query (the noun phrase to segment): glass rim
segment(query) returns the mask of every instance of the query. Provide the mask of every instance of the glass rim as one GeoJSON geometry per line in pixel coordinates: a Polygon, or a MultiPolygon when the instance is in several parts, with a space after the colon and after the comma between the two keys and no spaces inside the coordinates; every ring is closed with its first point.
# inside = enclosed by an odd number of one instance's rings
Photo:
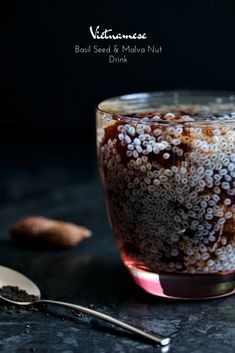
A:
{"type": "MultiPolygon", "coordinates": [[[[122,95],[110,97],[99,102],[96,106],[96,112],[106,116],[108,118],[115,121],[122,121],[128,123],[132,122],[137,124],[140,123],[150,125],[174,125],[178,124],[189,125],[228,124],[235,124],[235,117],[230,119],[224,120],[220,119],[210,120],[201,119],[191,121],[167,120],[158,120],[152,121],[143,120],[143,118],[128,116],[128,113],[133,114],[131,111],[131,105],[138,102],[139,104],[152,99],[158,99],[160,104],[165,106],[169,105],[186,104],[194,105],[192,104],[204,105],[208,103],[234,105],[234,113],[235,111],[235,92],[222,90],[182,90],[147,91],[133,93],[129,93],[122,95]],[[105,103],[110,104],[112,101],[121,103],[119,105],[125,104],[130,106],[130,110],[126,109],[122,110],[120,109],[115,112],[110,109],[104,109],[100,106],[105,103]],[[190,103],[180,102],[184,98],[191,98],[197,99],[204,98],[204,99],[208,98],[204,103],[199,101],[198,102],[190,103]],[[171,104],[164,102],[164,98],[171,98],[179,101],[171,104]],[[209,99],[214,99],[214,102],[210,101],[209,99]]],[[[140,108],[138,112],[136,109],[134,113],[143,113],[140,108]]],[[[151,112],[151,106],[149,111],[146,110],[146,113],[151,112]]],[[[221,111],[221,115],[228,113],[221,111]]]]}

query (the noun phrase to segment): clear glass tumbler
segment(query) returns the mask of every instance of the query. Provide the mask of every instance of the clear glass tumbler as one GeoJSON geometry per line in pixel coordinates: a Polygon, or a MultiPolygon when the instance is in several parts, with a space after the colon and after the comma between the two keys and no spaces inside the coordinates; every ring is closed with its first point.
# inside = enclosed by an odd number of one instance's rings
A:
{"type": "Polygon", "coordinates": [[[219,297],[235,292],[235,100],[234,96],[224,93],[198,92],[182,92],[160,92],[132,94],[108,99],[99,104],[97,111],[97,138],[100,172],[104,188],[108,215],[124,263],[139,286],[148,292],[160,296],[181,299],[198,299],[219,297]]]}

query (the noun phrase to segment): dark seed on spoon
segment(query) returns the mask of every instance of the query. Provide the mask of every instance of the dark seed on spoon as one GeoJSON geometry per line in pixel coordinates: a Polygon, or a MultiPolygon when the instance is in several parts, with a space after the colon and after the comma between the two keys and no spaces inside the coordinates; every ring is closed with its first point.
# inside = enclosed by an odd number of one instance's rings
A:
{"type": "Polygon", "coordinates": [[[23,290],[16,286],[4,286],[0,288],[0,296],[1,296],[7,299],[20,302],[32,302],[38,299],[36,296],[29,294],[24,290],[23,290]]]}

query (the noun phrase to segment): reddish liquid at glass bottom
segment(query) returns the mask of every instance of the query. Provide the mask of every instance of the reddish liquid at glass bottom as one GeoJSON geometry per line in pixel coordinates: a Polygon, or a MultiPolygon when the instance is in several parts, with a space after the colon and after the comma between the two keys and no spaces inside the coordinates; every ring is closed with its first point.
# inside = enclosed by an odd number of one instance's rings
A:
{"type": "Polygon", "coordinates": [[[235,292],[235,272],[233,271],[223,273],[207,274],[163,273],[155,273],[139,267],[134,262],[123,256],[122,258],[125,265],[136,283],[148,293],[162,297],[174,299],[189,300],[210,299],[222,297],[234,294],[235,292]]]}

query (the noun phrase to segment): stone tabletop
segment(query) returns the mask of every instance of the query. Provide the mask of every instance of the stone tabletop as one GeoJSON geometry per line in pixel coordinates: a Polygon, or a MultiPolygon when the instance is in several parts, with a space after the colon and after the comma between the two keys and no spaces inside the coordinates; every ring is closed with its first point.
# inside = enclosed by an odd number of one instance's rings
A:
{"type": "MultiPolygon", "coordinates": [[[[0,158],[1,165],[4,166],[1,176],[0,225],[0,264],[20,271],[32,278],[40,286],[43,298],[51,298],[75,303],[91,307],[138,326],[144,330],[154,331],[172,337],[172,343],[168,351],[172,353],[235,353],[235,296],[218,300],[195,302],[182,302],[166,300],[146,294],[133,283],[120,260],[106,216],[102,191],[98,179],[95,158],[93,162],[77,157],[76,146],[69,146],[71,158],[67,159],[63,148],[54,145],[36,147],[33,151],[26,146],[22,146],[16,150],[13,146],[3,146],[9,158],[0,158]],[[40,215],[69,221],[84,225],[92,230],[93,236],[70,250],[59,250],[33,247],[14,243],[9,237],[9,228],[17,219],[29,215],[40,215]]],[[[29,310],[7,307],[0,305],[0,352],[37,352],[52,353],[93,352],[102,353],[161,352],[161,348],[150,344],[129,333],[96,319],[72,311],[50,306],[46,306],[29,310]]]]}

